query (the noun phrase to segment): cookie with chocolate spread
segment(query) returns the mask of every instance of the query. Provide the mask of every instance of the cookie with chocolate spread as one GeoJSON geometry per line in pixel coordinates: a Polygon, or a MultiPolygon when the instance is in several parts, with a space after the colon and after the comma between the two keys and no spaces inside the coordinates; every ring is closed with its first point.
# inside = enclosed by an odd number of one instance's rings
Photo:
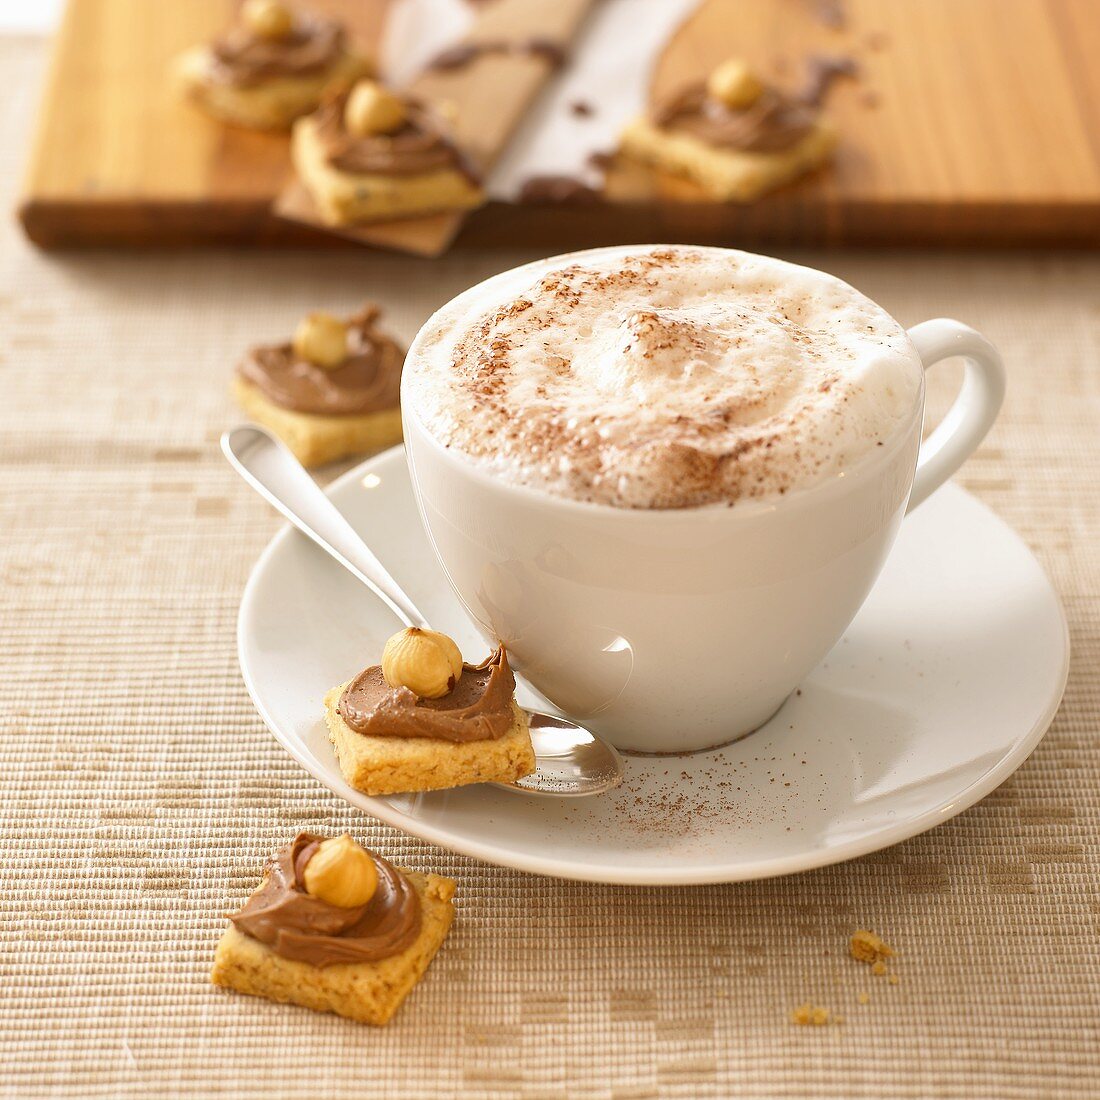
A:
{"type": "Polygon", "coordinates": [[[402,437],[399,403],[400,377],[405,351],[378,327],[379,309],[370,305],[345,320],[321,312],[304,317],[292,341],[252,348],[237,366],[232,393],[248,417],[274,431],[305,466],[316,466],[348,456],[373,453],[399,443],[402,437]]]}
{"type": "Polygon", "coordinates": [[[334,1013],[376,1026],[387,1023],[422,976],[447,935],[453,916],[454,881],[441,876],[401,870],[359,846],[349,835],[327,839],[302,832],[270,860],[260,885],[238,912],[229,914],[230,925],[217,946],[210,980],[216,985],[281,1002],[334,1013]]]}
{"type": "Polygon", "coordinates": [[[218,120],[253,129],[287,129],[297,119],[316,109],[328,91],[348,87],[373,71],[373,66],[349,46],[344,28],[334,20],[295,11],[278,0],[246,0],[237,23],[211,44],[186,51],[176,62],[175,75],[183,95],[218,120]]]}
{"type": "Polygon", "coordinates": [[[425,103],[396,94],[371,81],[363,80],[346,93],[330,97],[317,112],[295,123],[292,140],[292,158],[300,180],[310,194],[320,219],[331,225],[351,225],[477,207],[484,199],[477,172],[451,138],[445,121],[425,103]]]}
{"type": "Polygon", "coordinates": [[[787,95],[779,89],[763,84],[743,62],[732,59],[717,67],[706,80],[683,88],[628,124],[621,137],[621,152],[628,157],[691,180],[717,201],[751,201],[822,164],[836,143],[836,133],[821,117],[816,105],[787,95]]]}
{"type": "Polygon", "coordinates": [[[371,666],[352,679],[331,690],[324,698],[326,721],[343,776],[350,785],[369,795],[432,790],[484,782],[512,782],[534,771],[535,762],[526,713],[514,702],[515,681],[502,646],[479,665],[465,664],[452,640],[435,632],[409,628],[390,639],[381,665],[371,666]]]}

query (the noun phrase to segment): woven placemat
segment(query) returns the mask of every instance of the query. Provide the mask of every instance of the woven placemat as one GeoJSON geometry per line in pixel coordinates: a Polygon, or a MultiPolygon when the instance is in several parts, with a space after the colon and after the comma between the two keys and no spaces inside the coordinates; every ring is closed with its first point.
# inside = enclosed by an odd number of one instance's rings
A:
{"type": "MultiPolygon", "coordinates": [[[[0,231],[0,762],[4,855],[0,884],[2,1093],[22,1097],[130,1097],[179,1093],[252,1097],[593,1096],[1084,1097],[1100,1093],[1100,747],[1100,265],[1095,257],[813,254],[794,257],[846,276],[908,322],[948,313],[976,325],[1004,349],[1011,376],[1010,400],[994,433],[960,478],[1028,539],[1052,575],[1069,615],[1075,656],[1065,704],[1046,739],[1017,775],[979,805],[933,832],[868,858],[788,879],[709,888],[627,889],[561,882],[488,867],[404,836],[339,803],[281,750],[254,713],[237,670],[233,630],[243,581],[277,523],[220,459],[215,440],[236,415],[225,393],[231,362],[248,342],[286,332],[301,313],[319,305],[349,309],[367,295],[383,302],[391,327],[407,339],[430,310],[476,279],[524,258],[515,254],[459,255],[435,262],[364,254],[35,254],[7,221],[0,231]],[[384,1032],[211,989],[205,978],[224,911],[252,889],[266,855],[301,827],[350,832],[395,861],[458,879],[458,915],[448,944],[392,1025],[384,1032]],[[843,953],[848,933],[873,926],[899,949],[897,987],[876,981],[843,953]],[[843,1026],[795,1028],[786,1014],[807,999],[844,1014],[843,1026]]],[[[0,180],[8,188],[23,156],[41,57],[31,42],[0,41],[0,180]]]]}

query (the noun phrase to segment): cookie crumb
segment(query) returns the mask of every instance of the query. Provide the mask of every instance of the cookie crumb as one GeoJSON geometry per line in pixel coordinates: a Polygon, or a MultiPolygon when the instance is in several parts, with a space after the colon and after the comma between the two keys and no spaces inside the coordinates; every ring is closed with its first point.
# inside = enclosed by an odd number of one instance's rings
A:
{"type": "Polygon", "coordinates": [[[871,971],[874,976],[879,977],[886,975],[887,969],[885,962],[881,960],[876,960],[872,966],[871,971]]]}
{"type": "Polygon", "coordinates": [[[893,973],[889,975],[888,980],[891,985],[895,985],[899,984],[900,980],[898,975],[893,973]]]}
{"type": "Polygon", "coordinates": [[[894,951],[877,935],[873,931],[865,930],[858,930],[851,936],[849,948],[851,956],[858,961],[869,964],[883,964],[883,970],[873,972],[878,973],[886,972],[883,960],[894,956],[894,951]]]}
{"type": "Polygon", "coordinates": [[[857,995],[857,1000],[860,1005],[867,1005],[870,1001],[870,996],[867,992],[862,992],[857,995]]]}
{"type": "Polygon", "coordinates": [[[806,1002],[795,1009],[790,1013],[790,1021],[794,1024],[802,1026],[823,1026],[829,1023],[832,1015],[829,1009],[806,1002]]]}

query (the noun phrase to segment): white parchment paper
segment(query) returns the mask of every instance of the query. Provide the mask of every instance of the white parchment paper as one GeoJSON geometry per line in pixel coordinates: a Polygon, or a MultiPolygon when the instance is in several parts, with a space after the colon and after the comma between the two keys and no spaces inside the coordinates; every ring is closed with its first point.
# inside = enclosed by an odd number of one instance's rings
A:
{"type": "MultiPolygon", "coordinates": [[[[596,184],[600,174],[588,165],[592,153],[614,150],[624,123],[644,106],[654,61],[672,33],[695,5],[695,0],[600,0],[575,41],[568,63],[547,85],[491,174],[487,186],[493,198],[514,200],[525,180],[535,176],[565,175],[596,184]],[[582,115],[573,108],[583,102],[592,112],[582,115]]],[[[385,77],[398,86],[408,83],[434,55],[462,37],[476,17],[476,6],[461,0],[401,0],[393,7],[383,38],[380,62],[385,77]]]]}

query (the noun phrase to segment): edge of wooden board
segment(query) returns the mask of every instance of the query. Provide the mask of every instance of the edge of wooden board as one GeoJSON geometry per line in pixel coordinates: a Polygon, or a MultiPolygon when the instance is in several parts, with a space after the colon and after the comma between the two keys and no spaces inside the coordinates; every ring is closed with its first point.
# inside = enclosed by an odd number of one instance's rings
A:
{"type": "MultiPolygon", "coordinates": [[[[521,206],[492,202],[471,215],[459,234],[456,247],[546,247],[555,252],[603,244],[674,240],[742,246],[864,245],[1100,248],[1100,201],[1086,204],[1008,205],[911,202],[884,204],[842,201],[827,211],[814,211],[778,195],[749,206],[601,204],[585,206],[521,206]]],[[[244,244],[274,247],[363,247],[362,243],[274,215],[268,203],[160,203],[137,209],[129,202],[70,203],[47,200],[24,200],[16,212],[28,238],[44,250],[99,247],[194,247],[215,244],[244,244]]]]}

